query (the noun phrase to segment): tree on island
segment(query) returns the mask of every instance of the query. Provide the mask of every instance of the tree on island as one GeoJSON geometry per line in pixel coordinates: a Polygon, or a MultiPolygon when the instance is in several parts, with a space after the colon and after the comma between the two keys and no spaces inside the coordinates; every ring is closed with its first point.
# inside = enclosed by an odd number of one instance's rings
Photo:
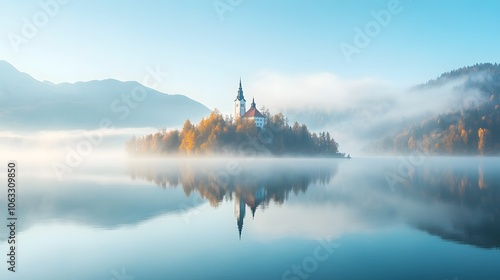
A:
{"type": "Polygon", "coordinates": [[[330,132],[311,133],[305,124],[300,125],[296,121],[291,127],[282,113],[271,116],[268,110],[262,109],[267,120],[264,128],[257,128],[253,120],[245,119],[232,120],[229,116],[225,118],[218,110],[214,110],[209,117],[202,119],[198,125],[192,124],[190,120],[186,120],[181,130],[161,130],[156,133],[138,137],[132,137],[126,144],[127,151],[133,155],[200,155],[237,153],[241,150],[242,144],[250,141],[257,142],[263,148],[260,152],[279,156],[284,155],[317,155],[343,157],[344,155],[338,151],[339,144],[331,137],[330,132]]]}

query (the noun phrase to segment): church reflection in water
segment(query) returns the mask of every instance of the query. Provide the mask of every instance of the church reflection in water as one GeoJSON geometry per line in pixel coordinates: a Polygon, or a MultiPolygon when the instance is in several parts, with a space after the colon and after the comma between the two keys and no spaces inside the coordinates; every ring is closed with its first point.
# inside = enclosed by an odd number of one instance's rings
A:
{"type": "Polygon", "coordinates": [[[365,225],[403,223],[441,238],[485,248],[500,248],[500,175],[495,164],[484,162],[457,161],[446,164],[441,160],[428,159],[425,164],[417,167],[413,173],[393,189],[389,188],[384,173],[388,166],[383,163],[346,161],[342,160],[257,160],[253,162],[238,160],[236,165],[229,160],[157,160],[134,160],[129,163],[127,172],[132,178],[150,181],[163,188],[182,188],[187,197],[196,192],[213,207],[218,207],[222,201],[233,201],[234,211],[239,236],[241,240],[245,220],[251,215],[254,220],[258,209],[265,210],[271,203],[281,205],[292,195],[298,195],[297,201],[306,203],[309,207],[329,207],[337,205],[356,214],[357,222],[365,225]],[[309,192],[305,195],[310,187],[327,186],[314,192],[314,196],[309,192]],[[345,167],[339,175],[339,165],[345,167]]]}
{"type": "Polygon", "coordinates": [[[257,208],[261,203],[265,201],[266,195],[266,190],[264,186],[260,186],[254,193],[236,194],[234,202],[235,213],[235,217],[237,221],[239,236],[240,240],[242,232],[244,220],[246,213],[247,206],[251,209],[252,218],[255,218],[255,212],[257,208]]]}
{"type": "Polygon", "coordinates": [[[164,188],[182,188],[187,197],[194,192],[198,192],[202,198],[208,200],[213,207],[217,207],[223,200],[232,200],[234,204],[234,212],[240,239],[248,209],[254,219],[257,209],[266,209],[270,203],[283,204],[292,193],[296,195],[306,192],[309,186],[314,184],[323,185],[329,184],[337,172],[338,161],[318,161],[305,166],[290,162],[275,160],[260,161],[257,163],[248,161],[244,159],[232,162],[225,160],[198,160],[194,161],[186,160],[175,161],[149,160],[141,160],[129,162],[127,172],[132,178],[144,179],[164,188]]]}

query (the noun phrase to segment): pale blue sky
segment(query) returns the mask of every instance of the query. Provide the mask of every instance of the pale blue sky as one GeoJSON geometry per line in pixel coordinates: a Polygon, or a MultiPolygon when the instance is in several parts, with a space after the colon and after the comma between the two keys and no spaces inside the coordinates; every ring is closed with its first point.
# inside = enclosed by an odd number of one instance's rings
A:
{"type": "Polygon", "coordinates": [[[40,5],[51,0],[29,1],[0,0],[0,58],[40,80],[48,80],[56,83],[110,78],[141,81],[147,73],[146,68],[158,66],[169,75],[158,88],[164,92],[185,94],[212,108],[217,107],[228,113],[231,109],[230,100],[236,95],[239,76],[243,76],[244,89],[264,102],[266,98],[252,91],[252,84],[264,73],[270,72],[292,77],[322,73],[331,73],[343,79],[357,79],[372,78],[402,85],[410,85],[423,82],[442,73],[462,66],[484,62],[500,62],[500,37],[498,33],[500,29],[500,1],[462,1],[400,0],[402,12],[393,15],[388,25],[382,28],[366,47],[360,49],[361,53],[352,55],[350,63],[346,60],[339,46],[343,42],[354,45],[355,27],[363,29],[373,18],[371,12],[386,9],[390,0],[340,1],[222,0],[218,3],[236,3],[232,10],[224,13],[222,19],[216,11],[213,0],[127,1],[67,0],[33,36],[19,46],[17,52],[11,43],[12,33],[23,37],[24,16],[33,22],[33,17],[45,12],[40,5]]]}

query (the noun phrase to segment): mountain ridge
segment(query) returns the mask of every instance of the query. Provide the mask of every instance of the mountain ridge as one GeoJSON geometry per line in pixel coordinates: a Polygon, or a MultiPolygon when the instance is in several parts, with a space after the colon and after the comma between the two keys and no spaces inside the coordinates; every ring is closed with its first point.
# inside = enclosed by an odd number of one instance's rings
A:
{"type": "Polygon", "coordinates": [[[98,128],[101,119],[106,118],[113,119],[116,127],[161,127],[180,126],[186,118],[197,120],[207,115],[210,111],[206,106],[181,94],[167,94],[145,86],[135,81],[122,81],[111,79],[58,83],[46,82],[39,81],[28,74],[19,71],[7,62],[0,60],[0,129],[91,129],[98,128]]]}
{"type": "Polygon", "coordinates": [[[496,63],[477,63],[474,65],[469,66],[465,66],[446,72],[445,72],[436,78],[428,80],[427,82],[415,86],[412,88],[419,89],[423,89],[427,87],[438,86],[445,84],[453,80],[462,79],[466,78],[467,79],[475,78],[475,76],[484,75],[484,73],[494,75],[500,75],[500,66],[496,63]]]}
{"type": "Polygon", "coordinates": [[[378,141],[373,142],[367,146],[365,150],[371,152],[388,152],[403,153],[420,152],[424,154],[469,155],[491,155],[500,154],[500,65],[496,63],[483,63],[464,67],[444,73],[437,78],[412,88],[416,90],[425,90],[429,88],[441,87],[457,80],[462,80],[463,84],[457,85],[452,89],[460,96],[456,97],[461,101],[460,107],[447,112],[442,112],[432,117],[423,119],[401,128],[393,135],[389,135],[378,141]],[[471,96],[471,91],[477,94],[471,96]]]}

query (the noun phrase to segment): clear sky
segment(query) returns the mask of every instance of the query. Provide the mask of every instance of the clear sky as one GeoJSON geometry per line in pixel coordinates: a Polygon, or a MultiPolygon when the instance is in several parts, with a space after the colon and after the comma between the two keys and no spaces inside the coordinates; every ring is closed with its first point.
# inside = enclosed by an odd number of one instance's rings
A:
{"type": "Polygon", "coordinates": [[[500,1],[401,0],[396,14],[388,10],[391,0],[338,1],[258,0],[192,0],[138,1],[59,0],[28,1],[0,0],[0,58],[38,79],[59,83],[111,78],[140,81],[148,74],[146,68],[158,68],[169,74],[158,88],[166,93],[182,93],[212,108],[216,107],[229,113],[240,75],[247,94],[265,102],[266,98],[252,85],[268,73],[294,78],[327,72],[343,79],[375,79],[403,85],[420,83],[453,69],[481,62],[500,62],[500,28],[500,1]],[[366,31],[374,17],[372,12],[388,11],[392,17],[376,27],[372,25],[370,42],[361,46],[348,60],[341,50],[342,42],[356,47],[356,27],[366,31]],[[45,10],[40,3],[53,3],[45,10]],[[36,32],[25,26],[31,24],[37,28],[36,32]]]}

